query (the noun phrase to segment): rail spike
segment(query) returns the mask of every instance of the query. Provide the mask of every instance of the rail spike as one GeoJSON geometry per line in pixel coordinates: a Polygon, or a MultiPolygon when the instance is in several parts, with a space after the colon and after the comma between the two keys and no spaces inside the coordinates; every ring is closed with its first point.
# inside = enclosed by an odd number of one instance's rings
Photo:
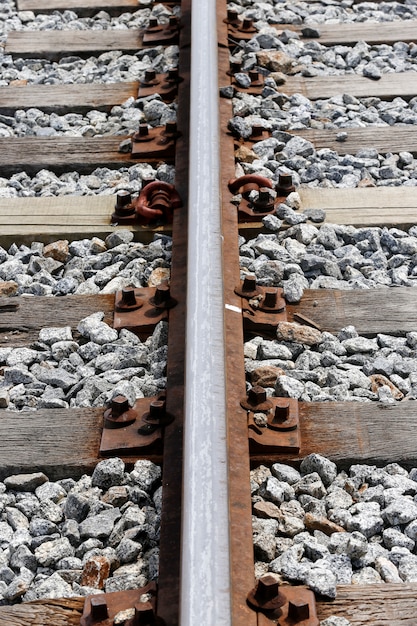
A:
{"type": "Polygon", "coordinates": [[[178,193],[173,185],[162,181],[155,181],[146,185],[141,191],[134,203],[136,213],[139,223],[145,225],[155,221],[162,221],[171,223],[173,218],[173,210],[182,206],[182,201],[178,193]]]}

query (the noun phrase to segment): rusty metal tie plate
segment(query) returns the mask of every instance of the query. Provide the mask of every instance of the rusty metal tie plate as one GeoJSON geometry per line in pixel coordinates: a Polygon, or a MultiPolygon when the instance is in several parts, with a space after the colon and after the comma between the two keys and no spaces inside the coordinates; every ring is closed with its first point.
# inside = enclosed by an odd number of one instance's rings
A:
{"type": "Polygon", "coordinates": [[[143,38],[142,40],[144,45],[176,45],[179,41],[179,24],[175,21],[171,24],[160,24],[149,26],[143,33],[143,38]]]}
{"type": "Polygon", "coordinates": [[[298,401],[291,398],[282,398],[270,397],[267,402],[272,405],[270,409],[266,407],[259,410],[254,407],[248,411],[248,434],[251,453],[262,452],[299,452],[301,445],[301,437],[299,419],[298,401]]]}
{"type": "Polygon", "coordinates": [[[113,324],[113,328],[117,330],[123,329],[127,329],[142,337],[146,337],[152,334],[155,327],[160,321],[167,320],[168,316],[168,308],[156,307],[153,302],[157,289],[156,287],[148,287],[146,288],[133,288],[116,292],[115,297],[115,308],[113,324]],[[125,305],[122,300],[128,301],[125,305]],[[126,292],[130,293],[126,297],[126,292]],[[132,301],[132,305],[127,303],[132,301]]]}
{"type": "Polygon", "coordinates": [[[139,623],[151,623],[157,626],[162,626],[164,622],[155,616],[156,606],[157,587],[155,582],[151,582],[145,587],[132,590],[99,594],[86,597],[84,607],[83,614],[80,621],[80,626],[113,626],[115,617],[121,612],[130,611],[131,616],[124,623],[125,626],[133,626],[139,623]],[[139,621],[146,617],[148,621],[139,621]]]}
{"type": "Polygon", "coordinates": [[[149,128],[146,135],[135,134],[132,138],[132,143],[131,154],[132,158],[145,159],[149,159],[160,158],[166,160],[174,159],[176,141],[178,133],[168,133],[165,126],[160,127],[149,128]]]}
{"type": "Polygon", "coordinates": [[[260,333],[264,335],[269,335],[276,336],[276,328],[280,322],[287,321],[286,302],[283,296],[283,290],[280,288],[269,288],[257,286],[259,294],[251,298],[242,298],[243,323],[245,331],[260,333]]]}
{"type": "Polygon", "coordinates": [[[315,596],[313,592],[304,586],[280,585],[275,575],[267,574],[259,579],[254,587],[247,596],[248,605],[257,613],[257,626],[269,626],[273,624],[280,626],[319,626],[319,621],[317,615],[315,596]]]}
{"type": "Polygon", "coordinates": [[[163,427],[173,420],[165,413],[164,394],[158,396],[138,399],[128,412],[112,419],[111,410],[105,411],[103,417],[104,424],[100,446],[100,454],[104,456],[115,454],[149,453],[158,454],[162,453],[163,427]]]}
{"type": "Polygon", "coordinates": [[[172,102],[178,94],[178,85],[183,79],[179,77],[175,79],[170,79],[170,72],[163,74],[155,74],[154,78],[148,82],[144,81],[139,84],[138,94],[138,98],[142,98],[157,94],[161,97],[164,102],[172,102]]]}

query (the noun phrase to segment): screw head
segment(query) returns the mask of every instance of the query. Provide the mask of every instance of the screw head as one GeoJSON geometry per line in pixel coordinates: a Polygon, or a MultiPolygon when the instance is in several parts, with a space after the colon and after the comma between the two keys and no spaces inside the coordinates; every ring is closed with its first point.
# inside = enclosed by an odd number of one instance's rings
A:
{"type": "Polygon", "coordinates": [[[104,594],[101,594],[90,597],[91,609],[91,616],[94,621],[102,620],[108,618],[108,611],[107,602],[104,594]]]}
{"type": "Polygon", "coordinates": [[[235,293],[240,296],[244,298],[251,298],[255,296],[259,295],[260,291],[257,287],[256,282],[256,275],[246,275],[243,280],[242,284],[235,288],[235,293]]]}
{"type": "Polygon", "coordinates": [[[279,592],[279,586],[277,578],[274,574],[266,574],[259,579],[253,590],[249,593],[247,598],[248,602],[255,610],[270,611],[278,609],[286,603],[285,596],[279,592]]]}
{"type": "Polygon", "coordinates": [[[251,411],[269,411],[272,407],[272,403],[268,400],[266,395],[266,391],[263,387],[259,386],[253,386],[248,392],[247,397],[241,401],[241,406],[251,411]]]}
{"type": "Polygon", "coordinates": [[[149,299],[149,303],[154,307],[160,309],[167,309],[172,308],[178,303],[175,299],[171,297],[170,288],[166,281],[156,287],[155,294],[152,298],[149,299]]]}
{"type": "Polygon", "coordinates": [[[310,609],[309,604],[303,601],[290,601],[288,608],[288,618],[294,621],[294,625],[303,620],[308,620],[310,616],[310,609]]]}
{"type": "Polygon", "coordinates": [[[116,311],[123,312],[128,312],[136,310],[143,306],[143,302],[136,297],[135,290],[131,287],[123,288],[121,292],[121,296],[116,301],[115,305],[116,311]]]}

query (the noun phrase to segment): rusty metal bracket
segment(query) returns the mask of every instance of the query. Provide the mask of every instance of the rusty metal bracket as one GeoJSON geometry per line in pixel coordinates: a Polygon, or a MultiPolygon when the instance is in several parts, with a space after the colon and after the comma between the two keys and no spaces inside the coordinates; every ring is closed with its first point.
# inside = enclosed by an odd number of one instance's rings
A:
{"type": "Polygon", "coordinates": [[[310,590],[303,586],[279,585],[277,577],[273,574],[266,574],[259,579],[254,587],[249,593],[247,597],[247,603],[254,610],[262,613],[272,621],[279,626],[319,626],[314,593],[310,590]]]}
{"type": "Polygon", "coordinates": [[[157,74],[153,69],[146,70],[144,78],[140,82],[138,92],[138,98],[147,97],[158,93],[164,102],[172,102],[177,95],[178,89],[178,85],[184,80],[179,76],[179,72],[178,68],[174,68],[163,74],[157,74]]]}
{"type": "Polygon", "coordinates": [[[257,31],[255,27],[252,19],[245,19],[241,20],[237,11],[230,9],[227,12],[227,16],[224,21],[228,26],[228,33],[229,37],[235,40],[250,40],[257,31]]]}
{"type": "Polygon", "coordinates": [[[179,34],[180,26],[178,18],[175,16],[170,16],[168,23],[160,24],[156,18],[150,18],[148,27],[143,32],[143,45],[173,45],[179,43],[179,34]]]}
{"type": "Polygon", "coordinates": [[[298,401],[291,398],[266,397],[266,390],[258,385],[250,389],[246,398],[241,399],[241,406],[248,410],[248,435],[251,452],[289,452],[298,452],[301,445],[301,437],[299,419],[298,401]]]}
{"type": "Polygon", "coordinates": [[[164,626],[165,622],[156,616],[157,587],[155,582],[151,582],[145,587],[127,591],[99,594],[86,597],[84,607],[83,614],[80,621],[80,626],[113,626],[116,624],[123,624],[123,626],[164,626]]]}
{"type": "Polygon", "coordinates": [[[286,302],[283,296],[283,289],[275,287],[264,287],[256,284],[256,276],[252,275],[247,275],[235,289],[235,294],[242,296],[242,308],[244,329],[248,332],[262,333],[264,335],[274,335],[279,322],[287,321],[286,302]]]}
{"type": "Polygon", "coordinates": [[[138,288],[126,288],[115,293],[115,309],[113,323],[113,328],[117,330],[123,329],[127,329],[142,337],[147,337],[152,333],[155,327],[160,321],[168,319],[168,310],[177,304],[176,300],[171,297],[170,293],[170,289],[166,281],[156,287],[138,288]]]}
{"type": "MultiPolygon", "coordinates": [[[[229,191],[234,194],[240,193],[242,197],[237,207],[238,211],[238,222],[257,222],[261,221],[263,217],[275,213],[277,207],[291,192],[296,191],[291,174],[279,174],[278,183],[274,189],[273,184],[271,180],[258,175],[245,175],[240,178],[229,180],[229,191]],[[258,195],[254,201],[250,197],[250,192],[257,191],[258,195]]],[[[260,141],[269,136],[269,132],[259,126],[253,126],[252,142],[260,141]]]]}
{"type": "Polygon", "coordinates": [[[131,156],[134,158],[149,158],[147,159],[160,158],[165,160],[174,159],[176,140],[180,135],[175,122],[169,122],[163,127],[149,128],[147,124],[140,124],[138,132],[133,135],[132,139],[131,156]]]}
{"type": "Polygon", "coordinates": [[[136,401],[132,408],[129,408],[127,399],[123,396],[118,396],[113,399],[110,407],[103,413],[103,428],[100,449],[100,454],[104,456],[114,454],[120,454],[149,453],[160,454],[162,450],[163,431],[164,427],[173,421],[173,417],[166,412],[166,395],[162,393],[157,396],[148,398],[141,398],[136,401]]]}

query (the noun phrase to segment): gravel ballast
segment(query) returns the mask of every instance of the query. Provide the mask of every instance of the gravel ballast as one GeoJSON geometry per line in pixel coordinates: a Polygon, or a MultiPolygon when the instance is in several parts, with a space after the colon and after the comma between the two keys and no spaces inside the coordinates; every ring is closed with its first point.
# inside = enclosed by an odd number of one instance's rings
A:
{"type": "Polygon", "coordinates": [[[311,454],[303,460],[299,470],[280,463],[273,464],[270,470],[262,465],[251,472],[254,544],[257,576],[270,571],[291,582],[306,584],[315,592],[330,599],[336,597],[336,584],[357,584],[417,582],[417,559],[415,547],[417,523],[417,507],[416,502],[417,486],[415,469],[408,471],[395,463],[379,468],[367,465],[352,465],[348,471],[338,472],[336,464],[317,454],[311,454]]]}
{"type": "Polygon", "coordinates": [[[147,460],[137,461],[131,471],[127,471],[121,459],[111,458],[100,462],[91,476],[84,475],[77,481],[70,478],[52,482],[42,472],[6,477],[0,485],[0,604],[4,605],[45,598],[70,597],[139,588],[158,577],[158,550],[161,503],[161,468],[147,460]]]}

